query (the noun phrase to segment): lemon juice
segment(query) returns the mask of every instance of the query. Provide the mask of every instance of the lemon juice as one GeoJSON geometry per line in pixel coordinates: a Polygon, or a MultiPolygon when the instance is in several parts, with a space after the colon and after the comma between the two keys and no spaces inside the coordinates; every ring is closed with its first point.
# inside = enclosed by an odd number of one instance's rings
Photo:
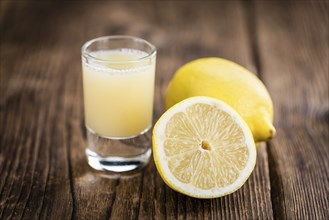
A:
{"type": "Polygon", "coordinates": [[[133,137],[148,129],[152,123],[152,118],[154,85],[155,60],[146,60],[142,62],[134,62],[148,55],[146,53],[138,50],[128,49],[121,49],[117,50],[111,50],[97,51],[90,54],[99,60],[95,62],[83,63],[83,83],[86,127],[101,136],[106,137],[133,137]],[[111,62],[102,62],[102,60],[111,60],[111,62]]]}
{"type": "Polygon", "coordinates": [[[149,161],[151,154],[151,133],[153,110],[154,88],[156,57],[156,48],[148,42],[140,38],[128,36],[104,36],[89,41],[84,44],[81,51],[82,55],[82,69],[85,123],[87,140],[86,155],[90,166],[97,170],[102,170],[116,172],[121,172],[134,170],[145,166],[149,161]]]}

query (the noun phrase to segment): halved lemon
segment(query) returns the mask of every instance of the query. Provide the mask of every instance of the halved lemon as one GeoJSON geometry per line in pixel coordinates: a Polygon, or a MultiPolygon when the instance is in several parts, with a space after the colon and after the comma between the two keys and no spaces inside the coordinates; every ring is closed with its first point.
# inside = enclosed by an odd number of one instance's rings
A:
{"type": "Polygon", "coordinates": [[[224,102],[211,98],[199,96],[187,99],[175,105],[162,115],[155,125],[152,138],[153,144],[153,153],[155,164],[160,175],[166,184],[173,189],[188,196],[199,198],[212,198],[224,196],[237,190],[243,185],[253,171],[256,161],[256,149],[252,134],[247,125],[238,113],[224,102]]]}

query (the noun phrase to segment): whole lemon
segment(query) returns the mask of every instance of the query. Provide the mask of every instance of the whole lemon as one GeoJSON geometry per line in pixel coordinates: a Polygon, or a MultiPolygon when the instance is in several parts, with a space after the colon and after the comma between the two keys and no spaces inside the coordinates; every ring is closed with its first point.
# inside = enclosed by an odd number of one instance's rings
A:
{"type": "Polygon", "coordinates": [[[166,107],[167,109],[179,102],[187,98],[195,96],[206,96],[216,98],[225,102],[237,111],[245,121],[249,127],[253,135],[255,142],[266,141],[272,138],[275,134],[275,129],[273,125],[273,104],[270,96],[264,84],[252,73],[245,68],[235,63],[225,59],[219,58],[201,58],[188,63],[178,69],[168,87],[165,98],[166,107]]]}

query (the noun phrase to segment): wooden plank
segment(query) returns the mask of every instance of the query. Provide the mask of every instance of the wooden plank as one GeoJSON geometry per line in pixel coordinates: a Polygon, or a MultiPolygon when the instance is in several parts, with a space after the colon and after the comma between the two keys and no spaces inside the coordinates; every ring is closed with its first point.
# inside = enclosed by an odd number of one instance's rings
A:
{"type": "Polygon", "coordinates": [[[275,125],[277,129],[277,136],[271,143],[269,150],[269,157],[271,176],[271,185],[275,219],[329,219],[328,190],[329,126],[328,119],[329,106],[328,75],[329,71],[328,42],[328,2],[291,1],[279,4],[272,2],[257,2],[255,14],[257,30],[262,77],[267,85],[274,100],[275,108],[275,125]]]}
{"type": "MultiPolygon", "coordinates": [[[[17,10],[12,9],[8,14],[12,20],[2,25],[1,30],[2,35],[0,56],[1,60],[1,149],[1,202],[0,219],[23,218],[33,219],[44,213],[46,217],[50,213],[58,218],[70,216],[71,203],[70,186],[68,177],[68,166],[66,146],[63,130],[65,123],[62,115],[65,110],[60,101],[63,95],[60,75],[55,75],[62,67],[60,61],[62,57],[58,49],[53,50],[51,44],[55,39],[50,36],[47,39],[43,38],[47,29],[43,29],[44,22],[36,16],[25,14],[24,21],[20,22],[20,14],[24,14],[24,3],[15,5],[17,10]],[[35,38],[41,40],[35,42],[35,38]],[[29,32],[30,27],[33,31],[29,32]]],[[[40,7],[35,7],[33,11],[27,11],[33,13],[44,8],[40,7]]]]}
{"type": "Polygon", "coordinates": [[[222,219],[273,219],[270,196],[270,185],[266,146],[259,147],[256,168],[247,183],[237,192],[222,198],[210,200],[200,200],[187,197],[177,193],[166,186],[156,171],[153,161],[141,172],[124,175],[110,175],[94,171],[88,167],[84,153],[85,144],[82,101],[80,46],[86,41],[97,36],[117,34],[126,34],[139,36],[153,42],[158,48],[155,106],[155,120],[164,112],[163,97],[168,83],[176,69],[184,63],[195,58],[207,56],[219,56],[234,60],[255,71],[246,20],[245,6],[238,2],[161,2],[142,4],[131,2],[69,2],[64,5],[59,2],[31,2],[27,5],[20,2],[13,2],[1,28],[0,66],[1,88],[0,132],[1,136],[0,159],[0,218],[55,219],[75,218],[80,219],[129,219],[133,218],[148,219],[152,218],[165,219],[217,218],[222,219]]]}

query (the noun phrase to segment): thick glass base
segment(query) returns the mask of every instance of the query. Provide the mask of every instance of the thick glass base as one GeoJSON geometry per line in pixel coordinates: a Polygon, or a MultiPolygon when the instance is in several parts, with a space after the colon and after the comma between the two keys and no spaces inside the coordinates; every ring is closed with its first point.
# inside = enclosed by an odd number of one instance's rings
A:
{"type": "Polygon", "coordinates": [[[91,167],[97,170],[100,170],[116,172],[124,172],[139,169],[145,166],[149,161],[151,154],[151,135],[150,128],[146,131],[135,137],[127,138],[123,139],[115,138],[102,137],[98,135],[91,130],[87,128],[87,137],[88,145],[86,151],[88,162],[91,167]]]}

